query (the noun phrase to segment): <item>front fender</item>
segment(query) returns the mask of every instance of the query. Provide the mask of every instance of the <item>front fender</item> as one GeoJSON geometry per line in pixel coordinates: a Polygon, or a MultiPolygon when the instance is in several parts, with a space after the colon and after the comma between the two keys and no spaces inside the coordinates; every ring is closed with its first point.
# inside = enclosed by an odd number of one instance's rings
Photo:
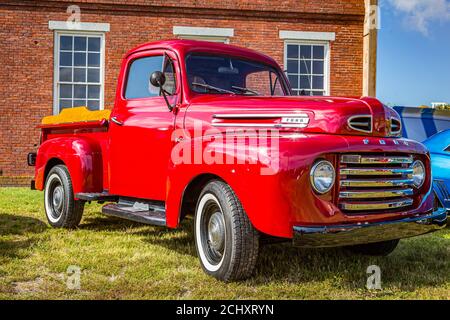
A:
{"type": "Polygon", "coordinates": [[[167,183],[166,206],[166,222],[169,227],[177,227],[179,223],[181,206],[186,187],[197,177],[206,174],[216,176],[229,184],[241,202],[250,220],[256,229],[270,235],[287,237],[292,233],[287,203],[280,192],[278,171],[281,164],[274,160],[280,159],[278,146],[268,145],[262,148],[257,145],[253,148],[246,145],[247,152],[235,151],[236,144],[228,148],[218,141],[205,139],[189,139],[176,145],[172,152],[167,183]],[[189,152],[190,157],[184,157],[180,162],[179,151],[189,152]],[[200,155],[195,153],[201,151],[200,155]]]}
{"type": "Polygon", "coordinates": [[[36,161],[36,189],[43,190],[47,173],[51,168],[52,163],[63,162],[67,167],[71,177],[73,186],[74,193],[83,192],[101,192],[103,187],[102,184],[103,179],[102,158],[102,153],[99,144],[89,139],[80,137],[60,137],[45,141],[39,148],[36,161]]]}

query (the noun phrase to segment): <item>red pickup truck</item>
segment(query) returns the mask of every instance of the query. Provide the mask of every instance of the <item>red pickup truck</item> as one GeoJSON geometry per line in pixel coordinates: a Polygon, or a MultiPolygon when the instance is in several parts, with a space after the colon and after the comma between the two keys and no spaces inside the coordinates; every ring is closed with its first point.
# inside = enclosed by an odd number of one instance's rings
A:
{"type": "Polygon", "coordinates": [[[28,164],[36,166],[33,187],[45,191],[45,212],[52,227],[75,228],[80,223],[85,202],[97,201],[104,204],[102,213],[148,224],[177,228],[185,217],[192,215],[198,256],[205,272],[224,281],[243,279],[251,275],[256,265],[260,239],[291,239],[295,245],[307,247],[345,246],[357,253],[385,255],[393,251],[400,239],[427,233],[443,228],[447,221],[446,211],[435,203],[431,186],[430,155],[421,143],[401,138],[401,122],[398,113],[372,98],[293,96],[287,77],[272,58],[254,51],[229,45],[197,41],[175,40],[144,44],[126,53],[121,67],[113,111],[90,111],[85,108],[64,109],[60,114],[42,119],[40,148],[29,155],[28,164]]]}

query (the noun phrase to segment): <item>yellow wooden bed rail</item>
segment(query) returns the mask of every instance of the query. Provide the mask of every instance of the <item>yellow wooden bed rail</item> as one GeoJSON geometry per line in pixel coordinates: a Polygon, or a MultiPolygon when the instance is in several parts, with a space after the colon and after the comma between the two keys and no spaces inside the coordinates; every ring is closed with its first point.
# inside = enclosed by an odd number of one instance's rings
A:
{"type": "Polygon", "coordinates": [[[86,107],[76,107],[74,108],[68,108],[61,111],[59,115],[49,116],[43,118],[41,124],[44,125],[50,125],[68,123],[84,122],[95,121],[108,120],[110,116],[111,110],[105,110],[91,111],[86,107]]]}

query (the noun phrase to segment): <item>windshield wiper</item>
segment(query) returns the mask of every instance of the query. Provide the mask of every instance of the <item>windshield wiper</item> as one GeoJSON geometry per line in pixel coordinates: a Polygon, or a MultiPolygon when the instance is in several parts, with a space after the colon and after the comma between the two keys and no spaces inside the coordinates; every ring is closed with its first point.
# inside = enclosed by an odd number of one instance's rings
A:
{"type": "Polygon", "coordinates": [[[244,93],[251,93],[255,95],[260,95],[260,93],[256,91],[246,88],[237,86],[232,86],[232,88],[240,91],[244,93]]]}
{"type": "Polygon", "coordinates": [[[197,86],[203,87],[208,89],[216,91],[222,93],[227,93],[235,95],[236,94],[232,91],[231,91],[217,87],[206,84],[200,83],[192,83],[192,85],[197,86]]]}

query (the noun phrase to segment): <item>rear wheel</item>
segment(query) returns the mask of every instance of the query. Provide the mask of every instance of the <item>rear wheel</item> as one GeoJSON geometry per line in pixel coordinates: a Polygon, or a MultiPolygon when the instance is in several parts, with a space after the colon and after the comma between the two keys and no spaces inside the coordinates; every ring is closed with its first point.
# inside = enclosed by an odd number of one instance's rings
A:
{"type": "Polygon", "coordinates": [[[393,240],[381,242],[358,245],[347,247],[347,249],[354,253],[358,254],[374,256],[386,256],[393,252],[396,248],[400,240],[396,239],[398,240],[393,240]]]}
{"type": "Polygon", "coordinates": [[[216,180],[207,184],[201,193],[197,205],[196,210],[194,227],[196,247],[197,251],[202,267],[206,273],[222,281],[232,281],[244,279],[248,277],[253,273],[257,260],[259,248],[259,235],[252,225],[243,209],[241,204],[231,188],[226,183],[216,180]]]}
{"type": "Polygon", "coordinates": [[[63,165],[57,165],[51,169],[46,179],[44,196],[46,216],[49,223],[52,227],[61,228],[74,228],[78,226],[80,222],[84,208],[84,201],[74,199],[73,188],[70,176],[67,167],[63,165]]]}

